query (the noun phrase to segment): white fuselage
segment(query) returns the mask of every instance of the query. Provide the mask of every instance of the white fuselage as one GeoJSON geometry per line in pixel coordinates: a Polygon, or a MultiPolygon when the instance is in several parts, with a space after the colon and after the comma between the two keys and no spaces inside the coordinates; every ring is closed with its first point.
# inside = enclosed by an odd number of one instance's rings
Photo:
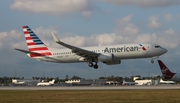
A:
{"type": "Polygon", "coordinates": [[[180,82],[180,73],[175,73],[173,77],[170,79],[165,79],[165,77],[161,78],[164,80],[168,80],[180,82]]]}
{"type": "MultiPolygon", "coordinates": [[[[80,47],[86,50],[92,51],[101,54],[113,54],[114,56],[114,60],[132,59],[143,58],[158,57],[163,54],[167,52],[167,50],[155,44],[143,44],[143,46],[139,44],[124,44],[120,45],[116,45],[102,46],[84,47],[80,47]]],[[[86,62],[86,59],[85,61],[84,57],[79,56],[74,53],[71,52],[71,49],[65,49],[49,48],[49,49],[52,54],[52,56],[46,56],[38,57],[34,57],[35,59],[49,62],[64,63],[69,63],[82,62],[86,62]]]]}
{"type": "Polygon", "coordinates": [[[48,83],[38,83],[37,86],[49,86],[54,84],[48,83]]]}

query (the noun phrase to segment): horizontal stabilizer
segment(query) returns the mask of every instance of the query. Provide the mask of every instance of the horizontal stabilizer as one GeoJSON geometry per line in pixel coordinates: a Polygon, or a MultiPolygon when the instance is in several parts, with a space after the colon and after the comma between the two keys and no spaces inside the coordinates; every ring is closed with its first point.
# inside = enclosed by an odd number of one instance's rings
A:
{"type": "Polygon", "coordinates": [[[29,51],[16,48],[15,49],[15,50],[28,54],[28,53],[33,54],[35,54],[40,55],[40,54],[35,52],[31,52],[29,51]]]}

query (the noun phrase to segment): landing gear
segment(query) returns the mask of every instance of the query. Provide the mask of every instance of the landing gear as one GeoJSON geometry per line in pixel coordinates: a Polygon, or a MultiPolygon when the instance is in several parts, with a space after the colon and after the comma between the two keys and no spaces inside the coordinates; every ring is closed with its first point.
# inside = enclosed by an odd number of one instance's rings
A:
{"type": "Polygon", "coordinates": [[[97,63],[93,64],[94,63],[90,62],[88,64],[89,67],[94,67],[94,69],[97,69],[98,67],[97,63]]]}
{"type": "Polygon", "coordinates": [[[151,63],[154,63],[154,59],[160,58],[158,57],[160,56],[156,56],[151,58],[151,63]]]}
{"type": "Polygon", "coordinates": [[[155,60],[151,59],[151,63],[154,63],[154,61],[155,60]]]}
{"type": "Polygon", "coordinates": [[[91,67],[93,67],[93,63],[91,62],[89,62],[88,66],[91,67]]]}
{"type": "Polygon", "coordinates": [[[98,67],[97,62],[94,66],[94,69],[97,69],[98,67]]]}

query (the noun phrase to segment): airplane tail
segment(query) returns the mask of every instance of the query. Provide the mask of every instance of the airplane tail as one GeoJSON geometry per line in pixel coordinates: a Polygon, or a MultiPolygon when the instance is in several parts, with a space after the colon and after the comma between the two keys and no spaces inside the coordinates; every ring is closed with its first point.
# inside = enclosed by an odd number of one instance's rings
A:
{"type": "Polygon", "coordinates": [[[39,38],[28,26],[22,26],[22,30],[23,29],[26,41],[29,52],[36,52],[34,53],[29,53],[29,56],[32,57],[44,56],[48,56],[52,55],[48,48],[39,38]],[[35,54],[36,53],[38,54],[35,54]]]}
{"type": "Polygon", "coordinates": [[[54,84],[55,80],[54,79],[51,81],[49,81],[49,83],[54,84]]]}
{"type": "Polygon", "coordinates": [[[172,73],[161,60],[158,60],[159,65],[162,73],[166,80],[167,79],[171,79],[174,75],[176,73],[172,73]]]}

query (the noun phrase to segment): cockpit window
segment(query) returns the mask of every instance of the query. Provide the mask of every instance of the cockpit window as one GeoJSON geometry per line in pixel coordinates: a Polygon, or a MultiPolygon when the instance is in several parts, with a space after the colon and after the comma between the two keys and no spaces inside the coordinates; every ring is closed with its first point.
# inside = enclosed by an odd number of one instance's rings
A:
{"type": "Polygon", "coordinates": [[[160,48],[162,46],[155,46],[155,48],[160,48]]]}

